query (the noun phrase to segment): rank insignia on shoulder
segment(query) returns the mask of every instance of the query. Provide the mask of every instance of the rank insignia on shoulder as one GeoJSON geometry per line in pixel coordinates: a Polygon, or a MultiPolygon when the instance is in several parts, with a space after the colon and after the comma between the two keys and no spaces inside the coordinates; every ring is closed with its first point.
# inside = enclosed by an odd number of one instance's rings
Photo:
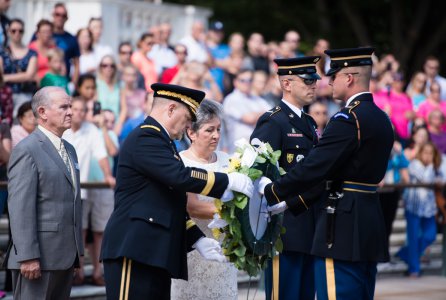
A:
{"type": "Polygon", "coordinates": [[[150,125],[144,125],[140,126],[141,129],[148,128],[154,129],[155,130],[159,132],[161,131],[160,128],[156,127],[158,126],[150,125]]]}
{"type": "Polygon", "coordinates": [[[341,117],[346,118],[344,119],[349,119],[349,116],[347,114],[343,113],[338,113],[334,115],[333,118],[336,118],[334,119],[341,117]]]}

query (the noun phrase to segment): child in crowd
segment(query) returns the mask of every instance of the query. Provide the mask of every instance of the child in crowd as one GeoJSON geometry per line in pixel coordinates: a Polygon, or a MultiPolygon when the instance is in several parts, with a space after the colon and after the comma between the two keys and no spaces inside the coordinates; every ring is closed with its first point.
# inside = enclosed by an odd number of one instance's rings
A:
{"type": "Polygon", "coordinates": [[[93,110],[94,102],[97,101],[96,86],[96,79],[94,75],[87,73],[80,76],[78,80],[76,88],[73,94],[73,98],[74,97],[82,98],[87,104],[87,108],[88,110],[86,116],[86,120],[93,123],[93,110]]]}
{"type": "Polygon", "coordinates": [[[42,79],[40,83],[40,87],[53,86],[63,87],[69,94],[68,85],[68,80],[65,74],[65,66],[64,53],[61,49],[57,48],[49,49],[47,53],[48,60],[49,70],[42,79]]]}
{"type": "MultiPolygon", "coordinates": [[[[407,225],[407,239],[406,244],[395,254],[408,264],[408,275],[413,278],[420,276],[420,259],[426,248],[435,241],[437,229],[436,224],[435,217],[437,210],[435,195],[434,190],[429,188],[407,188],[403,195],[407,225]]],[[[411,183],[435,183],[441,178],[439,170],[441,163],[441,156],[438,150],[432,142],[428,142],[420,146],[418,153],[409,165],[409,174],[411,183]]]]}

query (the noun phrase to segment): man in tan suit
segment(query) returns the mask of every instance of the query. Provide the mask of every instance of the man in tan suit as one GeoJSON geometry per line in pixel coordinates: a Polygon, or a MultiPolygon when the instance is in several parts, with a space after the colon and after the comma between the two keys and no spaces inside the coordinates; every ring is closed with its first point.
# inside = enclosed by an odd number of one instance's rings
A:
{"type": "Polygon", "coordinates": [[[14,148],[9,163],[8,201],[12,238],[7,267],[12,270],[13,279],[14,299],[69,299],[74,269],[78,265],[79,257],[83,255],[83,248],[81,230],[81,207],[79,181],[79,169],[75,150],[71,144],[61,139],[63,132],[71,126],[71,99],[62,88],[54,87],[45,87],[38,91],[32,99],[32,108],[38,123],[38,128],[14,148]]]}

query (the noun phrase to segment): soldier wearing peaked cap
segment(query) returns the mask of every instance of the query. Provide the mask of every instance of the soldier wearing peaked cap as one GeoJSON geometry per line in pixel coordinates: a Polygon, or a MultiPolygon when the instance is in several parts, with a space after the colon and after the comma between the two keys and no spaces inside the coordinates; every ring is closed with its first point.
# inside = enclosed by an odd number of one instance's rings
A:
{"type": "Polygon", "coordinates": [[[317,145],[303,161],[295,166],[284,177],[265,186],[264,193],[269,205],[269,210],[275,213],[287,208],[296,214],[304,212],[315,202],[311,199],[302,199],[299,195],[324,180],[329,180],[329,194],[321,200],[322,209],[318,210],[312,253],[315,257],[316,287],[317,299],[373,299],[377,267],[377,262],[388,260],[388,248],[383,217],[380,207],[377,186],[384,176],[393,142],[393,130],[388,116],[375,105],[369,90],[373,48],[356,48],[324,51],[331,57],[331,68],[327,74],[331,75],[330,84],[333,89],[333,98],[345,101],[347,106],[332,117],[317,145]]]}
{"type": "Polygon", "coordinates": [[[196,110],[205,96],[204,92],[173,85],[161,84],[153,84],[154,102],[152,111],[142,124],[131,132],[121,149],[118,165],[115,193],[115,206],[104,233],[101,257],[104,263],[107,299],[169,299],[171,278],[187,279],[186,253],[194,248],[207,259],[223,262],[225,260],[217,241],[205,237],[186,213],[186,192],[197,193],[227,200],[233,199],[231,189],[252,196],[252,182],[247,176],[237,173],[225,174],[194,168],[185,167],[172,140],[181,138],[186,128],[195,117],[196,110]]]}
{"type": "MultiPolygon", "coordinates": [[[[315,66],[321,57],[315,56],[286,59],[276,59],[280,84],[283,92],[283,98],[279,105],[265,114],[260,118],[250,139],[257,138],[264,142],[268,142],[274,150],[281,150],[281,156],[278,164],[287,171],[304,159],[318,142],[318,135],[315,121],[301,109],[305,106],[311,104],[315,98],[317,80],[320,79],[315,66]]],[[[297,300],[314,299],[315,291],[313,257],[310,255],[314,232],[315,222],[315,209],[312,208],[298,216],[294,216],[289,210],[285,212],[283,224],[287,232],[282,236],[283,246],[283,251],[279,256],[275,256],[265,273],[265,290],[267,299],[283,300],[290,299],[297,300]]],[[[321,198],[324,187],[316,187],[311,191],[298,196],[306,200],[310,198],[315,201],[321,198]]]]}

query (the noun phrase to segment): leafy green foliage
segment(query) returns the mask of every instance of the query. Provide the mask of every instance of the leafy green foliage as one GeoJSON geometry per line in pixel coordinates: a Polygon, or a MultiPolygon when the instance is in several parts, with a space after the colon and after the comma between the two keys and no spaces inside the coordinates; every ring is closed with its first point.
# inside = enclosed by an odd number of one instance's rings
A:
{"type": "MultiPolygon", "coordinates": [[[[268,258],[272,258],[275,253],[283,251],[283,244],[280,237],[275,241],[272,251],[265,255],[256,255],[245,245],[242,234],[242,226],[237,216],[242,210],[247,209],[249,198],[242,193],[234,192],[234,197],[232,201],[222,203],[220,214],[221,218],[226,221],[229,225],[219,230],[225,235],[222,244],[223,252],[234,265],[237,269],[246,271],[251,276],[255,276],[266,267],[268,258]]],[[[231,162],[234,166],[234,171],[247,175],[254,181],[262,176],[266,176],[273,180],[286,172],[281,168],[277,169],[277,162],[280,156],[280,150],[274,151],[268,143],[266,143],[266,153],[259,153],[251,167],[241,166],[236,162],[236,158],[231,162]]],[[[284,233],[285,229],[281,227],[279,232],[284,233]]],[[[240,149],[239,153],[242,154],[244,152],[240,149]]]]}

